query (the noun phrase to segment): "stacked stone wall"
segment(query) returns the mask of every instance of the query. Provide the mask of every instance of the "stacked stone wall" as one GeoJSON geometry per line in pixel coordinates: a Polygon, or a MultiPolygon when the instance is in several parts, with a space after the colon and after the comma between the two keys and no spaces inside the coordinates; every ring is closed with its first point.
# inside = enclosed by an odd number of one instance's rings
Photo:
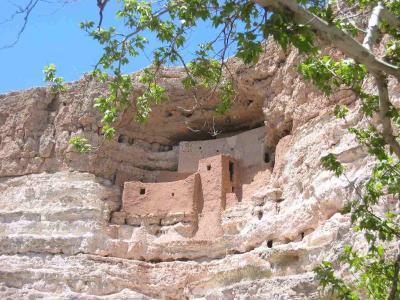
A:
{"type": "Polygon", "coordinates": [[[201,141],[181,142],[179,148],[178,171],[182,173],[187,172],[196,172],[199,160],[218,155],[228,155],[236,159],[241,161],[243,168],[248,168],[253,166],[257,166],[261,167],[265,165],[265,147],[264,143],[265,137],[265,127],[259,127],[233,136],[216,139],[201,141]]]}
{"type": "Polygon", "coordinates": [[[199,174],[193,174],[185,179],[173,182],[151,183],[144,183],[136,181],[125,183],[122,201],[122,211],[126,213],[126,223],[130,225],[139,225],[143,223],[150,224],[157,224],[161,225],[169,223],[186,222],[196,222],[197,212],[198,208],[201,204],[202,199],[200,186],[200,178],[199,174]]]}

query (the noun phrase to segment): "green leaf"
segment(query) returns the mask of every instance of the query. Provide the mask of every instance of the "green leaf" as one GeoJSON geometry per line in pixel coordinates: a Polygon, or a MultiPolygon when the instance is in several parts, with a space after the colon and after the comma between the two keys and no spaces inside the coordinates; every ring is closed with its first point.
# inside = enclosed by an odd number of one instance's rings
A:
{"type": "Polygon", "coordinates": [[[337,161],[336,157],[332,154],[328,154],[328,155],[321,158],[321,162],[324,168],[326,169],[334,172],[337,177],[338,175],[338,177],[344,173],[344,168],[339,161],[337,161]]]}
{"type": "Polygon", "coordinates": [[[93,150],[92,146],[89,143],[87,139],[80,136],[75,136],[71,138],[70,137],[69,144],[73,145],[76,150],[80,153],[85,154],[92,152],[93,150]]]}
{"type": "Polygon", "coordinates": [[[60,93],[65,91],[66,90],[63,84],[64,84],[64,79],[61,77],[57,77],[56,74],[56,68],[55,64],[50,64],[46,66],[45,66],[43,70],[44,76],[45,74],[44,81],[45,81],[49,83],[52,92],[56,93],[60,93]]]}
{"type": "Polygon", "coordinates": [[[340,118],[345,119],[345,118],[349,111],[347,107],[343,105],[336,105],[334,111],[335,116],[338,118],[340,118]]]}

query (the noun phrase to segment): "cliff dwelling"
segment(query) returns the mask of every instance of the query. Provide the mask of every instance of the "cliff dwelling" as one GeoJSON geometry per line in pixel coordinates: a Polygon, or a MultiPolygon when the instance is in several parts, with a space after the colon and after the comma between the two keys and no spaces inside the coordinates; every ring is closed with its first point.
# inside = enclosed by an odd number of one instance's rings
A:
{"type": "Polygon", "coordinates": [[[111,222],[120,225],[126,224],[133,226],[151,225],[166,226],[180,223],[185,225],[178,232],[183,236],[198,239],[211,239],[223,235],[220,218],[222,213],[227,207],[231,207],[242,201],[243,195],[243,186],[251,181],[257,171],[264,169],[267,164],[264,159],[266,155],[264,146],[265,128],[261,127],[236,134],[232,134],[216,139],[200,141],[184,141],[179,143],[178,172],[160,172],[154,182],[127,181],[124,185],[121,210],[113,213],[111,222]]]}
{"type": "Polygon", "coordinates": [[[15,0],[1,2],[0,22],[3,75],[0,87],[0,300],[72,299],[87,300],[143,300],[160,299],[245,300],[400,299],[400,35],[400,1],[319,1],[269,0],[244,1],[15,0]],[[18,91],[13,90],[43,84],[43,78],[47,86],[18,91]],[[76,79],[81,73],[83,78],[66,84],[63,78],[76,79]],[[75,26],[79,21],[82,32],[77,37],[75,26]],[[37,77],[43,67],[44,78],[37,77]],[[91,42],[82,39],[85,34],[91,42]]]}

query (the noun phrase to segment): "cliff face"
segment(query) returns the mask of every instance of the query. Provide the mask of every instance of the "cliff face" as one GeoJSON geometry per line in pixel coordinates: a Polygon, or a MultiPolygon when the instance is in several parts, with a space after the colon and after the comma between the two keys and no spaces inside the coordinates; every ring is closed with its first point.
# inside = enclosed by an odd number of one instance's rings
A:
{"type": "Polygon", "coordinates": [[[359,183],[367,176],[371,161],[347,131],[348,127],[363,123],[358,104],[349,92],[339,93],[328,99],[316,92],[309,82],[303,82],[296,71],[299,58],[295,53],[285,54],[271,43],[260,63],[253,67],[246,67],[233,60],[232,67],[238,82],[238,100],[227,116],[215,117],[212,112],[216,99],[211,99],[203,112],[189,111],[193,103],[191,94],[178,85],[185,74],[179,69],[165,70],[162,81],[169,91],[169,102],[154,108],[153,116],[147,124],[141,126],[133,121],[131,111],[125,112],[117,124],[118,136],[112,141],[104,141],[100,133],[100,117],[92,107],[94,98],[107,90],[87,77],[69,85],[66,93],[56,97],[45,88],[40,88],[0,95],[0,299],[136,299],[168,298],[245,299],[321,299],[312,269],[323,260],[336,258],[345,243],[353,242],[358,238],[350,230],[349,218],[337,212],[355,195],[348,181],[335,178],[320,167],[320,158],[330,152],[338,154],[341,161],[348,165],[347,176],[351,182],[359,183]],[[111,214],[121,208],[122,183],[129,180],[153,182],[166,171],[173,172],[178,168],[179,141],[210,139],[207,125],[200,134],[190,129],[201,129],[205,120],[224,133],[247,130],[265,124],[265,148],[271,161],[253,172],[246,182],[242,201],[226,207],[217,219],[223,232],[212,239],[193,239],[178,233],[185,223],[150,225],[143,221],[141,226],[117,225],[110,223],[111,214]],[[97,149],[89,155],[78,155],[68,144],[69,138],[76,134],[86,136],[97,149]],[[332,116],[332,108],[337,102],[349,104],[351,111],[346,122],[332,116]]]}

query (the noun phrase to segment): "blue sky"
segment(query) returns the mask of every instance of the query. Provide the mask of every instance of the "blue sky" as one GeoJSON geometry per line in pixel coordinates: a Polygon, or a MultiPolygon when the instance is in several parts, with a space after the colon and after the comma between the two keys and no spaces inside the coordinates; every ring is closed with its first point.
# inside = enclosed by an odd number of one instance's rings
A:
{"type": "MultiPolygon", "coordinates": [[[[7,49],[0,49],[0,93],[44,85],[42,71],[44,66],[50,63],[56,64],[58,75],[63,76],[67,82],[79,79],[84,73],[90,71],[100,55],[101,49],[97,42],[88,37],[86,33],[79,28],[79,22],[88,20],[98,21],[98,11],[95,0],[79,0],[63,7],[57,4],[41,3],[36,7],[31,16],[25,31],[16,45],[7,49]]],[[[14,41],[22,22],[20,17],[11,22],[1,23],[12,14],[15,9],[9,0],[0,0],[0,46],[4,46],[14,41]]],[[[210,26],[203,24],[198,31],[192,34],[190,41],[190,48],[186,49],[185,56],[189,58],[197,45],[210,34],[210,26]]],[[[105,27],[116,24],[115,13],[117,6],[116,1],[111,1],[106,9],[103,23],[105,27]]],[[[132,72],[140,69],[150,64],[150,60],[143,54],[127,67],[126,72],[132,72]]],[[[23,4],[28,0],[13,0],[13,2],[23,4]]],[[[148,48],[146,52],[150,55],[152,49],[148,48]]],[[[157,46],[154,40],[151,46],[157,46]]]]}

